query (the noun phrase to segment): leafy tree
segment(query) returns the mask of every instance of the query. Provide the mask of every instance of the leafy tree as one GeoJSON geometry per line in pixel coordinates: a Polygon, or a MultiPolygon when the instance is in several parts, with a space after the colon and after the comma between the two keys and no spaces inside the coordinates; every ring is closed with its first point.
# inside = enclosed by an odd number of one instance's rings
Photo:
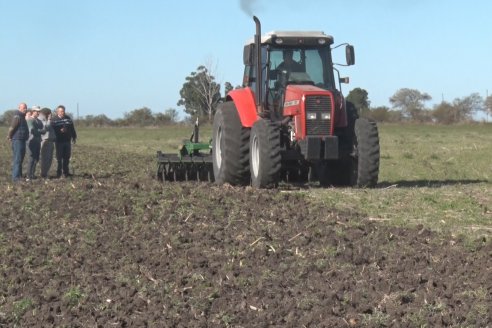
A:
{"type": "Polygon", "coordinates": [[[401,111],[396,111],[389,108],[385,106],[381,106],[373,108],[369,111],[367,116],[373,119],[378,122],[398,122],[402,121],[402,115],[401,111]]]}
{"type": "Polygon", "coordinates": [[[151,125],[155,123],[155,119],[152,113],[151,109],[150,109],[146,107],[142,107],[142,108],[134,110],[129,113],[125,113],[124,116],[124,120],[125,120],[127,124],[131,125],[146,126],[151,125]]]}
{"type": "Polygon", "coordinates": [[[113,125],[113,121],[105,115],[103,114],[99,114],[94,117],[94,125],[97,126],[109,126],[113,125]]]}
{"type": "Polygon", "coordinates": [[[157,125],[161,125],[170,124],[176,123],[178,120],[178,114],[177,110],[173,108],[169,108],[163,113],[159,113],[155,114],[155,121],[157,125]]]}
{"type": "Polygon", "coordinates": [[[4,112],[2,116],[0,118],[0,125],[4,125],[7,126],[11,124],[13,116],[14,116],[17,111],[18,110],[13,109],[12,110],[8,110],[4,112]]]}
{"type": "Polygon", "coordinates": [[[79,123],[84,124],[88,126],[100,127],[103,126],[109,126],[113,125],[113,121],[105,115],[104,114],[100,114],[95,116],[91,115],[88,115],[83,118],[79,120],[79,123]]]}
{"type": "Polygon", "coordinates": [[[406,88],[402,88],[397,91],[393,96],[389,98],[390,103],[397,109],[401,110],[402,114],[406,117],[419,122],[425,121],[427,117],[426,113],[424,113],[425,109],[424,103],[432,99],[430,95],[426,93],[421,93],[419,90],[406,88]]]}
{"type": "Polygon", "coordinates": [[[167,115],[164,113],[158,113],[154,115],[155,124],[159,126],[164,125],[171,124],[171,118],[167,115]]]}
{"type": "Polygon", "coordinates": [[[210,121],[211,121],[221,97],[220,90],[220,84],[216,83],[214,76],[210,74],[208,68],[202,65],[198,67],[196,72],[192,72],[185,80],[186,80],[180,92],[181,99],[177,103],[178,106],[184,106],[186,113],[192,116],[199,116],[206,115],[210,121]]]}
{"type": "Polygon", "coordinates": [[[229,82],[225,82],[224,87],[224,97],[227,96],[228,93],[234,89],[233,85],[229,82]]]}
{"type": "Polygon", "coordinates": [[[451,103],[447,102],[444,101],[439,104],[435,106],[432,112],[432,116],[437,123],[446,124],[451,124],[456,122],[455,119],[456,115],[455,114],[455,109],[451,103]]]}
{"type": "Polygon", "coordinates": [[[477,112],[482,110],[484,106],[484,101],[482,97],[477,93],[473,93],[468,96],[461,98],[456,98],[453,102],[453,106],[455,109],[454,114],[455,112],[455,122],[459,122],[468,121],[473,119],[473,114],[477,112]]]}
{"type": "Polygon", "coordinates": [[[473,114],[478,111],[483,110],[484,106],[484,102],[482,97],[477,93],[473,93],[468,96],[461,98],[457,98],[451,103],[443,101],[442,103],[436,106],[432,112],[432,116],[437,123],[448,124],[461,123],[459,122],[471,121],[473,118],[473,114]]]}
{"type": "Polygon", "coordinates": [[[169,108],[164,112],[164,116],[165,115],[169,117],[171,122],[174,123],[178,122],[179,118],[179,114],[177,110],[174,108],[169,108]]]}
{"type": "Polygon", "coordinates": [[[364,89],[358,88],[354,88],[356,89],[351,90],[346,98],[347,101],[349,101],[354,104],[357,109],[359,110],[359,114],[362,116],[367,116],[368,113],[370,109],[370,102],[368,98],[368,92],[364,89]]]}

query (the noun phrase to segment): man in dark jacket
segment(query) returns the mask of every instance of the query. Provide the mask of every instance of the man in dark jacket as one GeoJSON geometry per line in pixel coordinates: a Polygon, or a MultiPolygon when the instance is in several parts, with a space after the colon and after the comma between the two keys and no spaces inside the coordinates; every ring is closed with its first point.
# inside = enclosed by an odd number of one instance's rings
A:
{"type": "Polygon", "coordinates": [[[57,169],[57,178],[61,177],[62,173],[66,177],[72,176],[69,172],[69,163],[71,155],[71,141],[75,144],[77,137],[73,122],[71,118],[65,114],[65,108],[63,105],[59,105],[56,110],[57,115],[52,119],[52,125],[54,129],[55,133],[55,142],[56,156],[58,164],[57,169]]]}
{"type": "Polygon", "coordinates": [[[7,138],[11,143],[13,153],[12,170],[12,178],[14,182],[19,181],[22,177],[22,166],[26,151],[26,142],[29,136],[29,132],[27,124],[25,117],[27,110],[27,106],[24,102],[18,105],[18,111],[14,115],[8,133],[7,138]]]}

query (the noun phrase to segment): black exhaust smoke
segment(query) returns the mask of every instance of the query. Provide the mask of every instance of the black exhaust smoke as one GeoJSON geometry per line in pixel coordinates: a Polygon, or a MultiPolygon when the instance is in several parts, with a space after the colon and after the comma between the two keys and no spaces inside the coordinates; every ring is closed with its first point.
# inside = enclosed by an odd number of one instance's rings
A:
{"type": "Polygon", "coordinates": [[[254,15],[253,11],[253,7],[256,1],[257,0],[240,0],[240,7],[243,12],[250,17],[253,17],[254,15]]]}

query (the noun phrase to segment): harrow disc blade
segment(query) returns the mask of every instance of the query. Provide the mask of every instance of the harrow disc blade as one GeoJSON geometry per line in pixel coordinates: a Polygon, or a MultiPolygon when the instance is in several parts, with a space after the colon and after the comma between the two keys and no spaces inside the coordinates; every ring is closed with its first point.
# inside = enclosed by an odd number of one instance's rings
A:
{"type": "Polygon", "coordinates": [[[184,164],[185,170],[185,181],[192,181],[197,180],[197,176],[196,171],[197,173],[197,168],[195,164],[193,163],[186,163],[184,164]]]}
{"type": "Polygon", "coordinates": [[[166,173],[165,170],[165,165],[163,163],[159,163],[156,176],[159,182],[160,181],[164,181],[166,173]]]}
{"type": "Polygon", "coordinates": [[[158,167],[156,176],[159,181],[168,181],[172,182],[187,181],[214,182],[213,167],[211,159],[211,156],[193,156],[181,158],[175,155],[158,153],[158,167]]]}

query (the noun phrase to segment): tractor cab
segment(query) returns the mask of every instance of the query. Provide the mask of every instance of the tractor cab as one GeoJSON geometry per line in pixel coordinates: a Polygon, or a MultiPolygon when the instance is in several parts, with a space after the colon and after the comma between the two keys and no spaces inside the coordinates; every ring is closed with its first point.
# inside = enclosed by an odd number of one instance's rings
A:
{"type": "MultiPolygon", "coordinates": [[[[273,31],[263,35],[259,44],[253,40],[248,41],[244,48],[244,61],[245,67],[243,83],[243,87],[248,87],[256,91],[255,97],[258,105],[258,114],[263,117],[267,116],[273,120],[281,120],[286,116],[290,116],[297,111],[287,107],[295,107],[297,100],[301,101],[302,96],[307,92],[314,93],[324,92],[334,100],[334,107],[343,107],[341,93],[337,87],[341,79],[335,79],[331,51],[334,38],[320,31],[305,32],[273,31]],[[257,75],[261,80],[259,85],[257,75]]],[[[354,61],[354,52],[352,46],[346,45],[347,65],[352,65],[354,61]]],[[[345,113],[334,113],[340,118],[336,125],[343,125],[345,120],[345,113]]],[[[327,118],[328,114],[323,115],[327,118]]]]}

